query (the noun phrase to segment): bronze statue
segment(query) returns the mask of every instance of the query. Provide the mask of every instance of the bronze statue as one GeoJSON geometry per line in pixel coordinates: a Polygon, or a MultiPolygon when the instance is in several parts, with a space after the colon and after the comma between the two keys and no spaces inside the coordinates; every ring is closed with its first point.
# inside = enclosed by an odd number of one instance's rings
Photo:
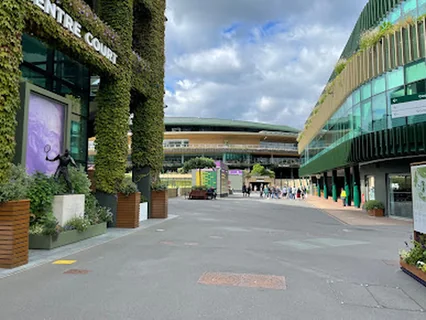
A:
{"type": "Polygon", "coordinates": [[[70,155],[68,149],[66,149],[63,155],[58,155],[54,158],[50,160],[46,154],[46,160],[51,162],[58,161],[59,159],[59,164],[54,176],[55,179],[57,182],[61,175],[63,176],[68,188],[73,195],[74,191],[69,177],[68,166],[71,163],[74,167],[78,167],[77,166],[74,160],[70,155]]]}

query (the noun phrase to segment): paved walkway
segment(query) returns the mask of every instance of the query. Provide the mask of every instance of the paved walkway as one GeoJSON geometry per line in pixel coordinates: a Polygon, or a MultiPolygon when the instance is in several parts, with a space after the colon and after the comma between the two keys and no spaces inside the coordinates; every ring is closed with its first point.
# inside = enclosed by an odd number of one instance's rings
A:
{"type": "Polygon", "coordinates": [[[47,263],[0,279],[0,301],[1,319],[21,320],[34,319],[88,320],[99,319],[188,320],[197,319],[220,320],[225,319],[240,320],[325,319],[424,320],[426,316],[426,288],[399,270],[397,252],[413,232],[408,225],[363,227],[345,225],[321,211],[313,208],[307,203],[274,202],[232,197],[225,200],[210,201],[174,199],[170,201],[169,210],[176,218],[134,232],[78,252],[70,251],[68,256],[61,256],[61,264],[47,263]]]}
{"type": "Polygon", "coordinates": [[[405,225],[413,225],[412,221],[403,220],[395,219],[387,217],[373,217],[368,215],[367,212],[360,208],[357,208],[353,206],[349,207],[343,207],[342,202],[334,202],[331,198],[327,199],[321,198],[317,196],[309,196],[305,201],[317,208],[324,211],[328,214],[336,218],[345,224],[363,226],[377,226],[384,225],[382,226],[405,225]]]}

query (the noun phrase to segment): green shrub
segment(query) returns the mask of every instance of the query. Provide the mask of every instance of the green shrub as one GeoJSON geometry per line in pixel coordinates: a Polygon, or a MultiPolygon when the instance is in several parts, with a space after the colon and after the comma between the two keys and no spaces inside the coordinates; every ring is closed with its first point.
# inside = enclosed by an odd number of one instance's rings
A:
{"type": "MultiPolygon", "coordinates": [[[[77,167],[79,168],[72,167],[68,168],[70,180],[75,194],[82,194],[86,195],[86,197],[90,194],[91,190],[90,191],[91,182],[87,175],[87,174],[82,166],[77,167]]],[[[65,181],[62,177],[58,182],[58,189],[57,194],[64,194],[68,193],[68,189],[65,181]]]]}
{"type": "Polygon", "coordinates": [[[55,236],[59,234],[62,230],[62,229],[58,224],[58,222],[52,212],[50,212],[40,217],[40,218],[36,224],[40,224],[41,225],[43,229],[42,234],[44,235],[48,235],[55,236]]]}
{"type": "Polygon", "coordinates": [[[79,232],[83,232],[87,230],[91,224],[89,219],[86,217],[74,217],[65,224],[64,229],[65,230],[76,230],[79,232]]]}
{"type": "Polygon", "coordinates": [[[381,209],[384,210],[385,208],[384,204],[381,202],[377,200],[369,200],[364,203],[363,208],[368,211],[369,210],[381,209]]]}
{"type": "Polygon", "coordinates": [[[192,186],[192,190],[199,191],[205,191],[207,190],[207,186],[192,186]]]}
{"type": "Polygon", "coordinates": [[[346,67],[347,63],[347,60],[345,59],[339,59],[337,63],[336,64],[334,71],[334,72],[336,76],[340,74],[346,67]]]}
{"type": "Polygon", "coordinates": [[[167,184],[163,183],[159,180],[151,184],[151,190],[154,191],[163,191],[168,189],[168,188],[167,184]]]}
{"type": "Polygon", "coordinates": [[[12,165],[11,170],[11,175],[8,182],[0,185],[0,203],[5,203],[5,202],[21,200],[28,198],[28,191],[30,184],[31,179],[27,174],[24,167],[20,166],[12,165]]]}
{"type": "Polygon", "coordinates": [[[32,177],[28,192],[28,197],[31,202],[30,207],[30,211],[35,217],[35,221],[52,212],[53,200],[55,195],[58,191],[58,185],[52,177],[47,176],[37,171],[32,177]]]}
{"type": "Polygon", "coordinates": [[[131,178],[127,177],[125,178],[124,178],[119,188],[118,187],[118,192],[119,192],[127,196],[128,196],[137,192],[138,192],[138,190],[137,185],[133,182],[131,178]]]}

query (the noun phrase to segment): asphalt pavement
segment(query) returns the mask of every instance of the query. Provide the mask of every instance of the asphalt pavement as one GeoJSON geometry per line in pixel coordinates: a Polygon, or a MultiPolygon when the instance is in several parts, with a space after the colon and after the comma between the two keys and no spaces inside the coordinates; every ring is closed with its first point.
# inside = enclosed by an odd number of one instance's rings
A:
{"type": "Polygon", "coordinates": [[[0,319],[15,320],[122,319],[165,320],[218,319],[243,320],[256,319],[268,320],[279,319],[363,319],[426,319],[426,288],[399,270],[398,253],[412,233],[410,226],[349,226],[301,201],[287,203],[283,200],[261,200],[257,197],[249,199],[236,195],[230,198],[207,201],[176,199],[169,200],[169,212],[178,217],[62,258],[64,264],[49,263],[0,279],[0,319]]]}

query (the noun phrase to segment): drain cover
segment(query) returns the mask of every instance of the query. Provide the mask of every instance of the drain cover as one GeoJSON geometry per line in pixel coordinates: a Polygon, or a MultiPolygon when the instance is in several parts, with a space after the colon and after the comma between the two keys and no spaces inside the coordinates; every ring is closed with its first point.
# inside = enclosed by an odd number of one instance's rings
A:
{"type": "Polygon", "coordinates": [[[89,272],[89,270],[81,269],[71,269],[66,271],[65,270],[64,274],[88,274],[89,272]]]}

